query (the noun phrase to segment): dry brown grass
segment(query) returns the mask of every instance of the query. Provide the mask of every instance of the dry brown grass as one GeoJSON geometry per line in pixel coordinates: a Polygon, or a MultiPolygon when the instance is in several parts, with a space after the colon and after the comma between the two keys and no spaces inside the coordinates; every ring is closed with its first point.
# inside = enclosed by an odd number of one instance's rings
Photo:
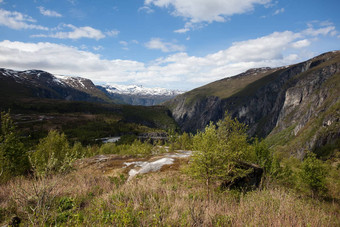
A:
{"type": "Polygon", "coordinates": [[[79,225],[92,226],[148,226],[152,225],[161,226],[167,225],[178,226],[336,226],[340,224],[339,208],[337,204],[318,201],[300,197],[293,192],[281,187],[276,187],[245,193],[233,191],[224,191],[214,190],[208,200],[205,186],[190,178],[180,171],[167,168],[160,172],[139,176],[126,183],[114,181],[112,177],[98,173],[94,174],[91,168],[82,168],[63,176],[58,176],[37,180],[20,178],[0,186],[0,206],[3,216],[0,223],[5,225],[11,216],[18,215],[26,224],[39,225],[44,223],[71,226],[79,225]],[[36,204],[39,199],[35,196],[39,190],[45,192],[49,201],[44,201],[50,208],[35,215],[27,211],[27,207],[32,206],[32,200],[36,204]],[[60,211],[55,201],[63,197],[72,198],[75,206],[70,210],[60,211]],[[66,212],[67,216],[63,219],[58,219],[66,212]],[[26,195],[26,199],[18,199],[21,195],[26,195]]]}

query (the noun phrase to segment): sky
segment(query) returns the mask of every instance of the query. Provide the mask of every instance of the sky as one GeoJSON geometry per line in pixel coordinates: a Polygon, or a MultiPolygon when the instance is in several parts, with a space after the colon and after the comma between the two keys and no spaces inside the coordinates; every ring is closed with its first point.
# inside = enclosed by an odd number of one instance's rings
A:
{"type": "Polygon", "coordinates": [[[275,67],[297,63],[308,59],[322,53],[340,49],[340,0],[163,0],[0,0],[0,68],[7,68],[17,70],[40,69],[55,74],[89,78],[96,84],[142,85],[146,87],[160,87],[186,91],[226,77],[232,76],[252,68],[263,67],[275,67]]]}

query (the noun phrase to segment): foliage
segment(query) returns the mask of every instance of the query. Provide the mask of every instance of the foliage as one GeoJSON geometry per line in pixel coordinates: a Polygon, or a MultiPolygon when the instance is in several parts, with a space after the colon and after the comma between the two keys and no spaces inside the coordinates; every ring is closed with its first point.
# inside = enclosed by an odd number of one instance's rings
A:
{"type": "Polygon", "coordinates": [[[253,146],[254,146],[254,149],[256,157],[256,163],[262,167],[264,168],[264,170],[265,174],[266,174],[270,173],[272,165],[273,159],[272,154],[267,145],[264,141],[259,142],[258,139],[256,139],[253,146]]]}
{"type": "Polygon", "coordinates": [[[174,142],[173,143],[173,148],[176,150],[191,150],[193,145],[193,142],[192,135],[185,132],[181,135],[176,135],[176,138],[174,142]]]}
{"type": "Polygon", "coordinates": [[[302,163],[302,165],[300,175],[302,181],[312,192],[312,196],[324,193],[327,190],[326,185],[326,178],[327,174],[326,169],[321,160],[317,159],[315,154],[311,152],[309,152],[306,157],[302,163]]]}
{"type": "Polygon", "coordinates": [[[150,143],[146,142],[144,142],[144,143],[139,140],[133,140],[135,141],[131,144],[121,144],[121,145],[114,143],[107,143],[102,145],[99,149],[99,154],[114,154],[125,155],[140,156],[144,156],[151,155],[153,151],[153,147],[150,143]]]}
{"type": "Polygon", "coordinates": [[[82,157],[82,147],[80,143],[76,143],[73,147],[70,146],[68,141],[64,133],[60,133],[54,130],[51,130],[48,135],[48,136],[40,140],[36,150],[31,156],[32,165],[38,175],[48,175],[55,172],[64,172],[69,170],[73,161],[81,157],[82,157]]]}
{"type": "Polygon", "coordinates": [[[243,162],[250,161],[253,156],[249,145],[247,141],[246,126],[233,119],[227,114],[226,115],[225,119],[217,123],[217,126],[211,123],[206,127],[204,132],[198,132],[193,139],[193,149],[197,152],[194,152],[189,168],[191,175],[205,181],[208,188],[213,182],[218,180],[225,181],[231,181],[240,176],[246,174],[246,170],[241,169],[237,165],[238,162],[243,162]]]}
{"type": "Polygon", "coordinates": [[[25,149],[24,145],[20,140],[13,122],[10,116],[10,113],[6,113],[2,112],[1,115],[1,120],[0,143],[0,181],[6,180],[13,176],[21,175],[28,171],[30,167],[29,164],[27,153],[25,149]]]}

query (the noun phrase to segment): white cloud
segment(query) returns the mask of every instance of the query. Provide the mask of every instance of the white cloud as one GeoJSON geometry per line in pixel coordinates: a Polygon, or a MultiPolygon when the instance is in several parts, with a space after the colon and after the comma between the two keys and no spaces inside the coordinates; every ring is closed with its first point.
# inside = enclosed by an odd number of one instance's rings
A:
{"type": "Polygon", "coordinates": [[[88,26],[82,27],[77,27],[73,25],[69,24],[64,24],[60,27],[64,28],[68,28],[72,30],[67,32],[61,31],[57,32],[53,34],[43,34],[33,35],[30,37],[47,37],[63,39],[74,39],[87,38],[99,40],[100,39],[105,38],[105,36],[101,31],[88,26]]]}
{"type": "Polygon", "coordinates": [[[104,48],[104,47],[100,45],[99,46],[95,46],[92,48],[96,51],[105,49],[104,48]]]}
{"type": "Polygon", "coordinates": [[[0,43],[0,65],[10,68],[19,69],[33,69],[31,68],[46,70],[56,74],[69,75],[77,75],[86,77],[96,81],[113,81],[120,82],[135,78],[135,72],[143,69],[144,64],[139,62],[133,61],[116,59],[114,60],[101,59],[100,55],[92,53],[88,51],[80,50],[74,47],[46,42],[33,43],[13,42],[6,40],[1,42],[0,43]]]}
{"type": "Polygon", "coordinates": [[[128,42],[126,41],[120,41],[119,43],[124,46],[127,46],[128,44],[128,42]]]}
{"type": "Polygon", "coordinates": [[[61,17],[63,16],[59,13],[55,11],[45,9],[45,8],[41,6],[37,8],[39,9],[39,10],[42,15],[52,17],[61,17]]]}
{"type": "Polygon", "coordinates": [[[47,29],[49,28],[38,25],[32,23],[36,23],[36,20],[29,16],[21,13],[19,12],[13,11],[13,12],[2,9],[0,9],[0,25],[2,25],[16,30],[25,29],[26,29],[49,30],[47,29]]]}
{"type": "Polygon", "coordinates": [[[168,42],[164,42],[162,39],[158,38],[152,38],[150,41],[145,44],[146,47],[150,49],[158,49],[162,51],[163,52],[171,52],[184,51],[185,49],[186,48],[182,45],[179,45],[174,43],[168,42]]]}
{"type": "Polygon", "coordinates": [[[309,46],[311,43],[308,39],[305,39],[297,41],[293,43],[292,42],[292,47],[295,48],[301,48],[309,46]]]}
{"type": "Polygon", "coordinates": [[[274,13],[274,15],[277,15],[284,12],[286,10],[283,8],[279,9],[277,9],[274,13]]]}
{"type": "MultiPolygon", "coordinates": [[[[225,22],[227,18],[235,14],[242,14],[253,10],[255,5],[265,5],[272,1],[270,0],[209,0],[156,0],[145,0],[145,6],[150,6],[152,5],[163,8],[168,8],[173,9],[172,15],[185,18],[189,20],[193,24],[197,23],[206,22],[210,23],[215,22],[225,22]]],[[[175,31],[181,33],[185,32],[190,28],[186,27],[184,28],[175,31]]]]}
{"type": "Polygon", "coordinates": [[[149,14],[154,12],[154,10],[147,6],[142,6],[144,7],[140,7],[138,10],[138,11],[147,12],[145,13],[149,14]]]}
{"type": "Polygon", "coordinates": [[[330,33],[335,31],[335,26],[329,26],[316,29],[312,26],[302,32],[306,35],[314,36],[325,35],[323,36],[330,34],[330,33]]]}
{"type": "MultiPolygon", "coordinates": [[[[48,71],[57,74],[82,76],[91,79],[96,82],[140,84],[147,86],[158,86],[171,88],[190,89],[219,79],[238,74],[251,68],[268,66],[274,67],[291,64],[304,60],[315,54],[307,51],[304,47],[312,45],[315,37],[313,33],[306,33],[305,30],[300,32],[285,31],[279,32],[275,32],[259,38],[236,42],[229,47],[214,53],[199,57],[190,55],[184,52],[179,52],[145,63],[131,60],[111,59],[104,59],[99,55],[91,52],[85,49],[84,50],[69,46],[50,43],[29,43],[5,41],[0,42],[0,65],[3,67],[17,69],[30,69],[34,68],[48,71]]],[[[168,50],[171,47],[164,46],[164,42],[156,38],[152,48],[168,50]]],[[[323,33],[318,32],[320,37],[323,33]]],[[[125,41],[120,44],[126,45],[125,41]]]]}
{"type": "Polygon", "coordinates": [[[115,30],[107,31],[106,34],[107,35],[111,37],[117,37],[120,32],[119,30],[113,29],[115,30]]]}

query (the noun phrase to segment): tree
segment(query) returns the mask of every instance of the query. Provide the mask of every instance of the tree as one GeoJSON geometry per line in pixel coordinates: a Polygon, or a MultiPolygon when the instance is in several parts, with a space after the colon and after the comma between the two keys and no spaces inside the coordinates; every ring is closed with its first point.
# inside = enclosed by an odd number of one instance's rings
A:
{"type": "Polygon", "coordinates": [[[195,151],[192,157],[189,168],[191,175],[205,181],[208,191],[208,197],[209,195],[209,188],[212,183],[218,181],[232,181],[238,177],[245,175],[247,171],[239,167],[238,163],[249,161],[252,157],[250,146],[247,141],[246,126],[235,119],[233,120],[226,112],[226,117],[215,125],[212,122],[206,127],[204,132],[198,132],[193,139],[193,148],[195,151]]]}
{"type": "Polygon", "coordinates": [[[6,180],[11,177],[21,175],[28,171],[30,167],[28,157],[24,145],[20,140],[19,135],[17,134],[15,126],[11,118],[9,113],[1,112],[1,120],[0,143],[0,176],[2,180],[6,180]]]}
{"type": "Polygon", "coordinates": [[[47,175],[56,172],[63,172],[69,170],[73,161],[78,158],[82,157],[82,153],[81,144],[77,143],[71,148],[67,139],[64,133],[60,133],[52,129],[45,138],[41,139],[39,143],[35,152],[31,156],[31,161],[33,166],[35,170],[37,175],[47,175]]]}
{"type": "Polygon", "coordinates": [[[312,192],[312,196],[322,193],[326,192],[327,188],[326,187],[326,176],[327,172],[326,169],[323,164],[322,161],[316,158],[316,154],[311,152],[308,152],[306,157],[302,163],[302,166],[300,174],[302,180],[304,184],[308,186],[308,187],[312,192]]]}

